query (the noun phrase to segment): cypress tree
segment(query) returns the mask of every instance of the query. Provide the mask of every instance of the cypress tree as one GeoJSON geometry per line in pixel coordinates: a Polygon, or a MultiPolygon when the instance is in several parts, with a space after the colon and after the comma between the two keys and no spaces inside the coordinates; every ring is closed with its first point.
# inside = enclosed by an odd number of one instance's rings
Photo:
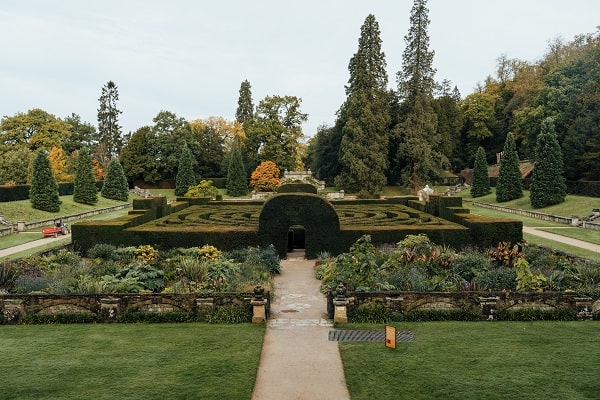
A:
{"type": "Polygon", "coordinates": [[[486,154],[484,148],[480,146],[476,153],[473,174],[473,180],[471,189],[471,193],[472,197],[480,197],[491,193],[490,183],[488,173],[488,167],[486,159],[486,154]]]}
{"type": "Polygon", "coordinates": [[[34,159],[30,191],[30,200],[33,208],[49,212],[56,212],[60,211],[60,201],[58,187],[52,171],[48,157],[45,151],[39,151],[34,159]]]}
{"type": "Polygon", "coordinates": [[[243,196],[248,193],[248,184],[238,138],[234,139],[229,157],[229,161],[226,187],[228,195],[236,197],[243,196]]]}
{"type": "Polygon", "coordinates": [[[535,154],[535,163],[530,188],[530,199],[532,207],[539,208],[563,202],[566,195],[566,188],[565,179],[563,175],[564,167],[561,150],[555,133],[554,122],[552,118],[546,118],[541,125],[541,131],[537,138],[535,154]]]}
{"type": "Polygon", "coordinates": [[[107,172],[101,192],[101,196],[108,199],[123,201],[127,201],[129,196],[128,184],[121,164],[115,158],[109,162],[107,172]]]}
{"type": "Polygon", "coordinates": [[[522,187],[522,179],[519,167],[519,160],[514,139],[513,134],[509,132],[506,138],[501,158],[497,185],[496,190],[496,202],[504,202],[520,198],[523,196],[522,187]]]}
{"type": "Polygon", "coordinates": [[[176,177],[175,194],[177,196],[183,196],[190,188],[196,184],[195,172],[194,174],[192,155],[188,146],[184,142],[184,146],[181,153],[179,160],[178,169],[176,177]]]}
{"type": "Polygon", "coordinates": [[[346,88],[347,98],[340,115],[344,119],[341,128],[342,135],[339,152],[340,156],[341,173],[334,179],[337,185],[351,192],[358,192],[363,196],[371,196],[379,192],[385,184],[388,165],[387,153],[388,151],[390,118],[389,113],[389,94],[387,90],[387,79],[385,55],[381,49],[381,43],[379,26],[374,16],[369,14],[362,26],[358,49],[351,59],[349,65],[350,78],[346,88]]]}
{"type": "Polygon", "coordinates": [[[78,203],[91,205],[96,204],[98,200],[96,184],[92,161],[92,156],[87,148],[82,148],[77,155],[76,164],[76,169],[73,193],[73,200],[78,203]]]}

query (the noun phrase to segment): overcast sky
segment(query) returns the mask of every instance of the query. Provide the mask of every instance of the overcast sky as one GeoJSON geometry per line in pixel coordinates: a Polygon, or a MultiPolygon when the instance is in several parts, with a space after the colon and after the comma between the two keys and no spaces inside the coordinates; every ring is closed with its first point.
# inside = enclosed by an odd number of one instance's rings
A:
{"type": "MultiPolygon", "coordinates": [[[[309,114],[309,120],[303,127],[305,135],[313,135],[320,124],[333,124],[336,112],[345,98],[344,86],[348,79],[348,62],[357,49],[361,26],[368,14],[374,14],[380,26],[383,50],[386,55],[390,87],[396,87],[396,72],[401,69],[412,0],[253,0],[186,1],[182,0],[114,0],[92,1],[70,0],[0,0],[0,50],[0,116],[10,116],[37,107],[61,118],[76,112],[84,121],[97,125],[98,100],[103,86],[110,80],[116,83],[119,93],[120,122],[124,133],[152,124],[152,119],[160,110],[167,110],[189,120],[217,115],[234,120],[241,81],[248,79],[251,84],[255,106],[267,95],[290,95],[302,98],[302,111],[309,114]]],[[[595,32],[600,24],[600,0],[428,0],[430,48],[435,51],[434,63],[438,81],[448,79],[457,85],[463,97],[473,92],[474,87],[495,71],[497,58],[505,53],[510,58],[535,61],[542,57],[550,40],[560,37],[569,42],[575,35],[595,32]]]]}

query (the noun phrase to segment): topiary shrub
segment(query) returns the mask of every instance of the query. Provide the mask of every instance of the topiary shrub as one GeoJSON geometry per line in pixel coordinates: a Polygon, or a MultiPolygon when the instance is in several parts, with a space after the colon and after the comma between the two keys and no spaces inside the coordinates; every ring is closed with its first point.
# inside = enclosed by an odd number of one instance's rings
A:
{"type": "Polygon", "coordinates": [[[305,183],[286,183],[277,188],[277,193],[308,193],[317,194],[317,188],[311,184],[305,183]]]}
{"type": "Polygon", "coordinates": [[[107,173],[101,191],[101,196],[105,198],[121,201],[128,201],[129,193],[128,183],[121,165],[116,159],[110,161],[107,169],[107,173]]]}
{"type": "Polygon", "coordinates": [[[188,190],[185,194],[185,197],[204,197],[208,198],[213,199],[219,194],[219,190],[214,186],[212,180],[202,180],[199,184],[191,187],[188,190]]]}
{"type": "Polygon", "coordinates": [[[280,170],[273,161],[264,161],[251,173],[250,186],[254,191],[261,192],[265,192],[274,191],[280,184],[280,170]]]}

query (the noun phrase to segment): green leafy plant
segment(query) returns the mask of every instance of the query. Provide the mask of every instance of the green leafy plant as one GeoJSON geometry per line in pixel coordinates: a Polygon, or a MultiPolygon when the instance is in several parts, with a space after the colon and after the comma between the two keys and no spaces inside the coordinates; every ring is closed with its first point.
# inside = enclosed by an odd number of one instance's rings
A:
{"type": "Polygon", "coordinates": [[[213,185],[213,181],[209,180],[203,180],[197,185],[189,187],[188,191],[183,195],[186,197],[207,197],[213,199],[219,194],[219,190],[213,185]]]}

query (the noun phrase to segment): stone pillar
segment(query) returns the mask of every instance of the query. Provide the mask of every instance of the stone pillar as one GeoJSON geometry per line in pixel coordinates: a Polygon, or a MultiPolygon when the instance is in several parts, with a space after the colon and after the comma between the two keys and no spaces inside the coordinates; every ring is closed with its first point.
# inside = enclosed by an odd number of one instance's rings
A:
{"type": "Polygon", "coordinates": [[[349,301],[346,296],[346,287],[341,283],[336,287],[335,296],[333,301],[334,309],[334,322],[341,323],[348,323],[347,311],[348,307],[349,301]]]}
{"type": "Polygon", "coordinates": [[[267,299],[264,298],[264,288],[259,285],[254,288],[254,296],[250,302],[253,308],[252,323],[266,323],[267,318],[266,313],[267,299]]]}
{"type": "Polygon", "coordinates": [[[100,298],[100,317],[102,321],[109,322],[115,322],[120,312],[120,306],[121,298],[114,298],[100,298]]]}
{"type": "Polygon", "coordinates": [[[199,316],[200,316],[205,320],[210,311],[213,309],[214,305],[214,298],[212,297],[209,297],[205,298],[197,298],[196,301],[197,311],[199,316]]]}
{"type": "Polygon", "coordinates": [[[591,320],[593,317],[593,311],[592,298],[588,297],[577,297],[573,299],[575,302],[575,306],[577,313],[578,319],[583,320],[591,320]]]}
{"type": "Polygon", "coordinates": [[[488,320],[494,320],[497,308],[499,297],[495,296],[496,297],[480,297],[479,299],[481,310],[481,319],[488,320]]]}
{"type": "Polygon", "coordinates": [[[25,312],[22,299],[6,299],[1,303],[3,304],[2,311],[2,316],[4,324],[16,324],[21,319],[25,316],[25,312]]]}

